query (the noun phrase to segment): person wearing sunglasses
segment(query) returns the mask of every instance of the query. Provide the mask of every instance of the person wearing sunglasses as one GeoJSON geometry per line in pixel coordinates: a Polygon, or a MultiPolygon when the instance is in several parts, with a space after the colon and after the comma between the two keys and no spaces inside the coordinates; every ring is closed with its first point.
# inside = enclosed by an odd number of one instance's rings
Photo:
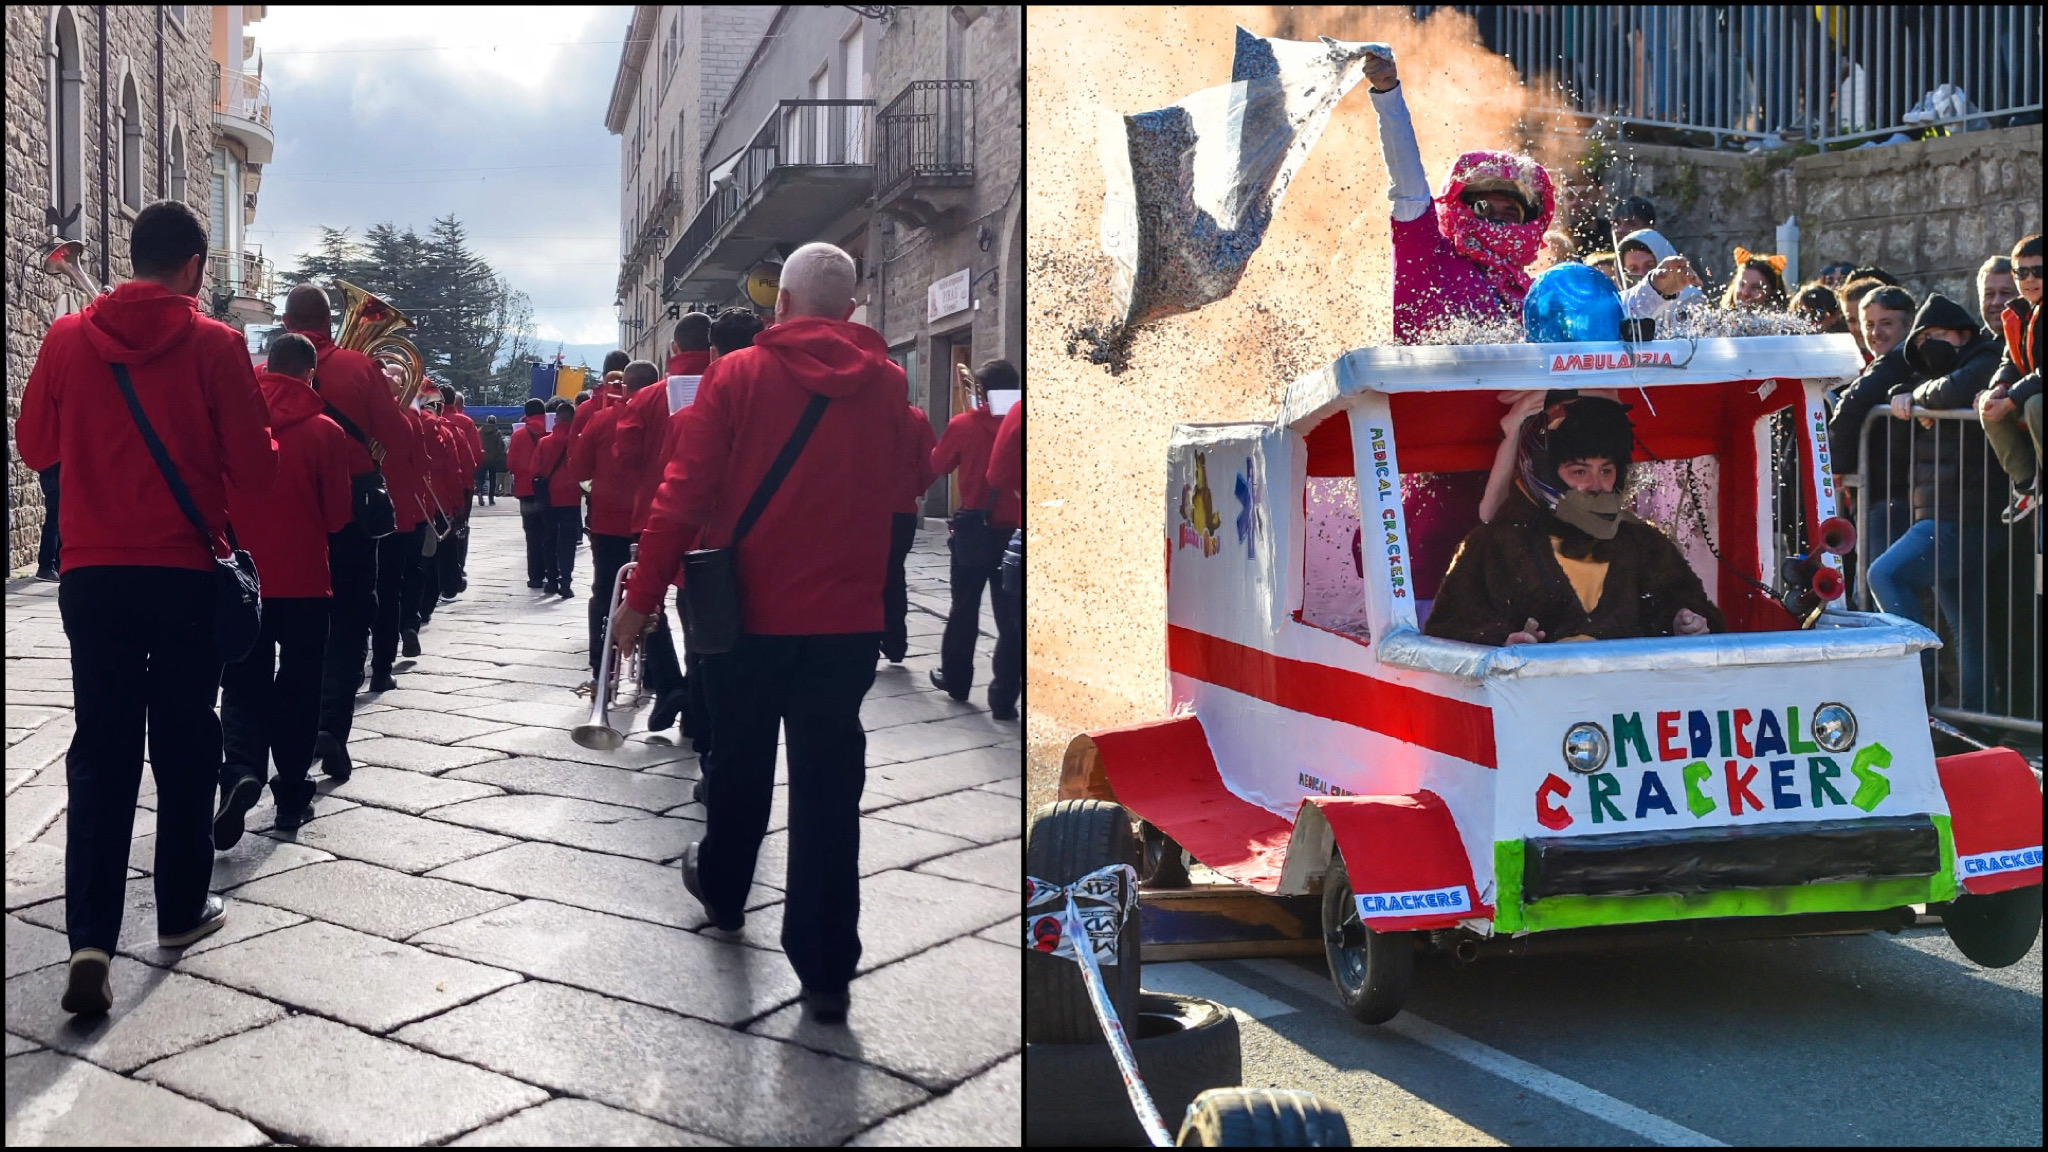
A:
{"type": "Polygon", "coordinates": [[[1530,157],[1497,151],[1469,151],[1456,160],[1442,194],[1432,199],[1392,53],[1368,55],[1365,70],[1379,119],[1382,145],[1392,185],[1388,195],[1393,202],[1392,240],[1394,249],[1393,336],[1396,343],[1419,343],[1452,318],[1517,321],[1532,278],[1527,270],[1537,258],[1555,213],[1553,179],[1530,157]]]}
{"type": "Polygon", "coordinates": [[[2004,332],[2005,349],[1992,383],[1978,398],[1977,410],[1986,435],[2000,463],[2013,483],[2013,495],[2000,519],[2011,525],[2030,515],[2038,501],[2038,471],[2041,441],[2041,403],[2039,366],[2041,334],[2036,324],[2042,291],[2042,245],[2039,233],[2025,237],[2014,246],[2010,258],[2018,295],[2006,302],[1997,319],[2004,332]]]}

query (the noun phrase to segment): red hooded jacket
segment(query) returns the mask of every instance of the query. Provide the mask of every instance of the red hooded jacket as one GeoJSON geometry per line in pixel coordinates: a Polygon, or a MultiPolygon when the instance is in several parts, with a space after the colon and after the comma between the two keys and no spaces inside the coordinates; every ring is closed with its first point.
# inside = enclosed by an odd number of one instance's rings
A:
{"type": "Polygon", "coordinates": [[[241,333],[199,314],[195,300],[146,281],[131,281],[54,322],[42,343],[23,394],[15,431],[20,458],[32,470],[64,464],[59,520],[62,571],[94,566],[159,566],[212,571],[213,559],[174,498],[127,407],[109,364],[125,364],[138,400],[217,543],[227,514],[226,479],[255,490],[270,484],[277,467],[267,414],[241,333]]]}
{"type": "Polygon", "coordinates": [[[524,416],[518,427],[513,430],[507,444],[507,468],[513,476],[513,494],[517,497],[532,497],[533,458],[539,443],[545,434],[545,415],[524,416]]]}
{"type": "MultiPolygon", "coordinates": [[[[333,405],[366,437],[385,446],[385,457],[382,466],[389,487],[395,491],[396,477],[408,475],[418,468],[405,418],[379,362],[359,351],[339,348],[323,330],[295,331],[312,342],[316,350],[315,389],[325,402],[333,405]]],[[[378,470],[368,451],[352,439],[348,459],[352,476],[378,470]]]]}
{"type": "Polygon", "coordinates": [[[402,473],[387,468],[385,473],[394,504],[398,531],[410,531],[425,520],[431,507],[426,482],[432,463],[429,446],[426,442],[424,423],[418,410],[404,409],[402,417],[409,430],[409,458],[413,466],[402,473]]]}
{"type": "MultiPolygon", "coordinates": [[[[619,417],[612,450],[625,468],[638,470],[630,527],[631,533],[639,533],[646,527],[654,495],[662,481],[669,455],[667,451],[668,427],[671,417],[668,407],[666,377],[634,394],[619,417]]],[[[709,351],[680,352],[667,360],[667,375],[703,375],[709,361],[709,351]]]]}
{"type": "Polygon", "coordinates": [[[918,514],[923,496],[935,478],[930,469],[929,458],[935,445],[935,438],[928,415],[919,407],[912,405],[906,408],[907,429],[916,464],[904,500],[893,510],[899,513],[918,514]]]}
{"type": "Polygon", "coordinates": [[[706,373],[693,404],[682,411],[677,443],[654,504],[628,595],[636,611],[651,613],[679,567],[683,551],[697,541],[715,547],[729,544],[737,519],[815,394],[830,397],[808,443],[737,551],[736,564],[744,633],[805,635],[880,632],[891,515],[916,468],[906,419],[907,383],[876,331],[863,325],[803,316],[762,331],[753,345],[721,357],[706,373]]]}
{"type": "Polygon", "coordinates": [[[1021,398],[1005,415],[999,428],[987,471],[987,481],[990,486],[1011,493],[1021,492],[1024,482],[1024,405],[1021,398]]]}
{"type": "MultiPolygon", "coordinates": [[[[959,468],[960,510],[987,510],[994,491],[988,482],[987,473],[1001,419],[985,408],[975,407],[952,418],[930,457],[932,475],[943,476],[959,468]]],[[[989,523],[997,529],[1014,529],[1022,523],[1020,501],[1013,492],[1003,490],[997,498],[989,523]]]]}
{"type": "Polygon", "coordinates": [[[580,505],[582,493],[574,475],[569,454],[574,445],[574,420],[558,417],[554,428],[538,445],[532,470],[535,476],[548,477],[549,506],[556,508],[574,508],[580,505]]]}
{"type": "Polygon", "coordinates": [[[428,512],[438,511],[450,517],[459,515],[462,489],[462,462],[468,449],[444,418],[423,409],[420,414],[430,459],[429,482],[431,496],[428,512]]]}
{"type": "Polygon", "coordinates": [[[349,449],[356,446],[338,424],[322,414],[323,400],[309,385],[294,376],[266,371],[258,377],[279,451],[275,481],[253,490],[231,482],[228,488],[228,507],[239,539],[257,564],[264,599],[330,597],[327,536],[352,521],[349,449]]]}
{"type": "Polygon", "coordinates": [[[466,491],[475,488],[475,473],[483,458],[483,449],[480,431],[472,418],[468,417],[459,407],[443,415],[468,449],[468,467],[463,475],[462,488],[466,491]]]}
{"type": "MultiPolygon", "coordinates": [[[[639,488],[640,471],[637,462],[625,462],[614,449],[619,418],[625,413],[626,401],[620,400],[607,406],[579,433],[575,433],[571,454],[571,467],[577,481],[591,481],[590,529],[595,535],[628,536],[632,533],[633,504],[639,488]]],[[[655,390],[659,384],[648,384],[641,391],[655,390]]]]}

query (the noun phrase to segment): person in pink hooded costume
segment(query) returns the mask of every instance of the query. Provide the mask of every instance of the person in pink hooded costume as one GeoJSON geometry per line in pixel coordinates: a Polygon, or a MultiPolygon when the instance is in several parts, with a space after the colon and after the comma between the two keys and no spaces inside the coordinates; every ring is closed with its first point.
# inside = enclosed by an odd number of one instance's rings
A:
{"type": "Polygon", "coordinates": [[[1365,71],[1380,120],[1383,151],[1392,183],[1389,196],[1393,203],[1392,240],[1394,251],[1393,336],[1396,343],[1413,343],[1459,315],[1482,320],[1519,320],[1531,277],[1526,270],[1543,248],[1543,236],[1556,214],[1552,179],[1544,168],[1528,157],[1497,151],[1470,151],[1457,158],[1443,193],[1432,200],[1392,56],[1369,55],[1365,71]]]}

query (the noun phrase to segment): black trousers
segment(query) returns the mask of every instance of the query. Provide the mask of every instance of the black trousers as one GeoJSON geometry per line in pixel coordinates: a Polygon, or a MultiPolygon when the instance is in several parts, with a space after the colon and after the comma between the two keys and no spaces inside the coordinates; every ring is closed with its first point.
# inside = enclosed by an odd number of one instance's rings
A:
{"type": "Polygon", "coordinates": [[[919,518],[918,513],[892,513],[891,540],[888,567],[883,591],[884,631],[881,649],[883,656],[893,661],[901,661],[907,653],[907,585],[905,571],[905,561],[914,544],[919,518]]]}
{"type": "Polygon", "coordinates": [[[1021,591],[1013,593],[1004,588],[999,567],[990,592],[997,633],[988,701],[991,711],[1005,714],[1014,712],[1023,687],[1023,597],[1021,591]]]}
{"type": "Polygon", "coordinates": [[[573,505],[565,507],[551,507],[547,514],[552,547],[552,579],[558,589],[567,590],[572,586],[577,548],[582,532],[581,507],[573,505]]]}
{"type": "Polygon", "coordinates": [[[442,549],[436,556],[439,593],[444,598],[455,599],[466,588],[466,560],[469,540],[470,524],[468,512],[469,500],[473,493],[466,493],[462,513],[448,539],[442,542],[442,549]]]}
{"type": "Polygon", "coordinates": [[[377,610],[376,586],[379,543],[365,535],[353,522],[329,536],[329,562],[332,597],[320,697],[318,729],[346,742],[350,735],[356,694],[362,683],[364,663],[377,610]]]}
{"type": "Polygon", "coordinates": [[[389,675],[398,650],[400,630],[417,628],[418,562],[422,536],[420,526],[409,530],[399,530],[377,541],[377,608],[372,635],[371,662],[373,675],[389,675]],[[405,596],[410,574],[412,597],[405,596]]]}
{"type": "Polygon", "coordinates": [[[38,570],[54,570],[58,565],[60,554],[60,542],[58,522],[59,508],[59,474],[61,465],[54,465],[37,473],[44,500],[45,515],[41,533],[38,561],[38,570]]]}
{"type": "Polygon", "coordinates": [[[716,768],[705,776],[707,824],[699,855],[700,876],[708,901],[722,909],[742,909],[753,878],[758,850],[769,822],[779,733],[786,734],[789,783],[787,905],[780,942],[805,988],[829,991],[845,989],[862,953],[858,932],[860,799],[864,786],[865,735],[860,718],[861,700],[874,681],[879,635],[858,634],[805,636],[743,635],[732,652],[702,657],[713,710],[716,768]]]}
{"type": "Polygon", "coordinates": [[[273,761],[277,775],[268,782],[280,811],[310,800],[314,787],[308,777],[319,714],[324,652],[329,631],[330,603],[328,598],[263,598],[262,630],[254,649],[240,662],[226,665],[222,678],[221,715],[224,754],[220,775],[222,796],[243,776],[265,781],[273,761]]]}
{"type": "Polygon", "coordinates": [[[497,492],[497,478],[502,469],[485,465],[480,470],[479,486],[475,494],[480,502],[494,505],[497,492]]]}
{"type": "Polygon", "coordinates": [[[452,531],[449,539],[436,539],[433,521],[421,525],[421,550],[416,569],[416,582],[408,584],[404,593],[417,616],[416,622],[405,626],[415,629],[423,627],[428,623],[440,596],[439,564],[443,553],[451,547],[452,531]],[[431,540],[434,554],[428,555],[428,547],[431,540]]]}
{"type": "Polygon", "coordinates": [[[589,628],[588,651],[593,679],[597,678],[602,668],[604,634],[613,586],[619,570],[629,561],[633,537],[592,533],[590,537],[593,578],[588,610],[589,628]]]}
{"type": "Polygon", "coordinates": [[[519,501],[525,542],[529,586],[548,582],[552,559],[552,550],[545,546],[550,539],[546,532],[546,508],[537,498],[520,496],[519,501]]]}
{"type": "Polygon", "coordinates": [[[76,727],[66,760],[68,793],[65,896],[69,946],[114,952],[123,914],[126,870],[142,768],[145,733],[158,794],[154,883],[159,931],[177,933],[193,927],[202,912],[212,869],[212,801],[222,755],[221,728],[213,707],[223,668],[213,644],[215,573],[164,567],[85,567],[61,575],[59,610],[70,645],[76,727]]]}
{"type": "MultiPolygon", "coordinates": [[[[952,556],[950,569],[951,599],[948,618],[941,645],[941,671],[948,693],[962,700],[967,699],[974,680],[974,656],[981,601],[984,590],[1000,582],[1000,551],[986,564],[964,564],[954,540],[949,540],[952,556]]],[[[1006,616],[999,610],[995,613],[998,630],[998,647],[1002,648],[1006,616]]],[[[1018,642],[1013,621],[1010,631],[1012,645],[1018,642]]],[[[1006,541],[1012,528],[999,529],[1001,537],[1006,541]]],[[[996,681],[1001,682],[1002,674],[998,669],[996,681]]]]}

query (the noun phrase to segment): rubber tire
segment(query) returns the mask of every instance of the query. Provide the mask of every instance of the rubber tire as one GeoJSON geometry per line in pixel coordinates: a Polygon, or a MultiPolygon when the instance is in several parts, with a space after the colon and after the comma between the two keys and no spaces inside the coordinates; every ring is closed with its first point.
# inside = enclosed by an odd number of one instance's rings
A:
{"type": "Polygon", "coordinates": [[[1190,1105],[1179,1131],[1176,1147],[1352,1147],[1348,1126],[1340,1109],[1309,1091],[1226,1088],[1205,1091],[1190,1105]]]}
{"type": "Polygon", "coordinates": [[[1180,889],[1190,887],[1191,881],[1184,851],[1176,841],[1153,825],[1142,820],[1137,823],[1144,863],[1139,868],[1140,881],[1144,886],[1165,889],[1180,889]]]}
{"type": "MultiPolygon", "coordinates": [[[[1025,1135],[1026,1144],[1072,1146],[1147,1145],[1147,1140],[1107,1043],[1085,1044],[1027,1044],[1024,1050],[1025,1135]]],[[[1137,1027],[1130,1030],[1134,1052],[1146,1087],[1167,1126],[1176,1124],[1196,1097],[1210,1089],[1237,1085],[1243,1079],[1238,1021],[1225,1006],[1206,999],[1144,991],[1136,1012],[1137,1027]]]]}
{"type": "MultiPolygon", "coordinates": [[[[1118,863],[1139,866],[1142,854],[1128,812],[1119,805],[1095,800],[1066,800],[1038,810],[1027,831],[1025,849],[1026,874],[1051,884],[1067,884],[1103,866],[1118,863]]],[[[1026,949],[1024,970],[1025,1039],[1029,1043],[1107,1045],[1078,966],[1073,960],[1026,949]]],[[[1135,909],[1120,930],[1116,965],[1102,967],[1102,975],[1118,1019],[1128,1024],[1137,1008],[1140,984],[1139,926],[1135,909]]]]}
{"type": "Polygon", "coordinates": [[[1941,910],[1945,930],[1957,949],[1973,962],[1987,968],[2003,968],[2015,964],[2030,952],[2042,922],[2042,886],[2038,884],[1985,895],[1960,895],[1941,910]]]}
{"type": "Polygon", "coordinates": [[[1331,939],[1348,924],[1358,923],[1359,917],[1341,851],[1335,851],[1325,878],[1322,899],[1322,923],[1326,958],[1332,979],[1346,1012],[1363,1024],[1382,1024],[1399,1013],[1412,983],[1414,948],[1412,932],[1378,932],[1358,924],[1364,942],[1350,947],[1331,939]]]}

